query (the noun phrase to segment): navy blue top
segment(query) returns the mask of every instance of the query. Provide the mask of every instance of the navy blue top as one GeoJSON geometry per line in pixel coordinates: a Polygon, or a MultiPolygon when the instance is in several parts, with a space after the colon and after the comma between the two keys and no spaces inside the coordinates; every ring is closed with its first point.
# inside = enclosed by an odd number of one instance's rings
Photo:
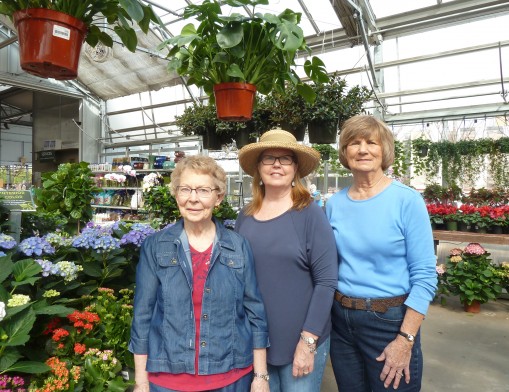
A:
{"type": "Polygon", "coordinates": [[[319,344],[330,335],[330,315],[334,291],[337,285],[338,264],[336,247],[332,230],[322,209],[314,202],[307,207],[299,211],[292,209],[273,219],[260,221],[241,212],[236,222],[235,230],[247,238],[251,245],[254,257],[256,276],[266,310],[268,323],[270,346],[267,350],[268,363],[278,366],[292,363],[296,346],[303,329],[320,337],[319,344]]]}

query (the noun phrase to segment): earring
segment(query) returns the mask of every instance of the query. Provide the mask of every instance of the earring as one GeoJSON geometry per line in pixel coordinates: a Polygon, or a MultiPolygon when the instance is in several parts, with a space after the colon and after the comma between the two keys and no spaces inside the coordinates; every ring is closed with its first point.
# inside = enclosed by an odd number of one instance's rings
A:
{"type": "Polygon", "coordinates": [[[263,182],[261,179],[259,182],[260,187],[261,186],[263,186],[263,182]]]}
{"type": "Polygon", "coordinates": [[[295,181],[292,181],[291,186],[294,187],[295,187],[295,181]]]}

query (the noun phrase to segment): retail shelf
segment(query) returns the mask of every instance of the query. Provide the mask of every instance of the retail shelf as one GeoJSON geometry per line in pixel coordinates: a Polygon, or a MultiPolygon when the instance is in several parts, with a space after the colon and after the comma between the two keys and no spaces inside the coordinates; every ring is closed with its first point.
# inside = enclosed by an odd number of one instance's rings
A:
{"type": "Polygon", "coordinates": [[[114,209],[127,210],[144,211],[144,209],[140,208],[133,208],[129,206],[122,206],[104,205],[100,205],[92,204],[91,207],[95,208],[114,209]]]}

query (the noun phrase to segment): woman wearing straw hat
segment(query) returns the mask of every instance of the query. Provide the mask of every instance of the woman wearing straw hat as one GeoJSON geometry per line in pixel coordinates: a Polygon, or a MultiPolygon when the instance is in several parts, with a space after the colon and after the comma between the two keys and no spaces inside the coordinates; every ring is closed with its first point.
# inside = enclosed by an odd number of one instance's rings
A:
{"type": "Polygon", "coordinates": [[[239,159],[242,169],[253,177],[253,201],[238,215],[236,230],[248,239],[253,250],[256,273],[268,320],[270,346],[267,351],[270,392],[319,392],[329,348],[330,314],[337,278],[337,253],[332,231],[323,211],[311,198],[301,179],[313,171],[319,163],[320,154],[312,148],[298,144],[294,136],[288,132],[276,128],[263,134],[259,142],[247,145],[239,151],[239,159]]]}

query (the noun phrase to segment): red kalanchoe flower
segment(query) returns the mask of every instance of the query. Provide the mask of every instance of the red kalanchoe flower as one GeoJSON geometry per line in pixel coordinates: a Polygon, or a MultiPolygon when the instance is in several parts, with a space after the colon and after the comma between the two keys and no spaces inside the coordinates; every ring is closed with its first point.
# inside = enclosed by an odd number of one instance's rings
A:
{"type": "Polygon", "coordinates": [[[69,332],[66,330],[62,328],[58,328],[53,331],[53,333],[52,340],[56,342],[60,341],[61,339],[66,337],[69,336],[69,332]]]}
{"type": "Polygon", "coordinates": [[[86,347],[85,345],[80,343],[76,343],[74,346],[74,351],[75,353],[80,355],[84,353],[86,351],[86,347]]]}
{"type": "Polygon", "coordinates": [[[44,335],[48,335],[52,333],[53,333],[54,330],[59,327],[61,323],[61,319],[57,317],[53,318],[48,322],[48,323],[45,330],[43,332],[44,335]]]}

